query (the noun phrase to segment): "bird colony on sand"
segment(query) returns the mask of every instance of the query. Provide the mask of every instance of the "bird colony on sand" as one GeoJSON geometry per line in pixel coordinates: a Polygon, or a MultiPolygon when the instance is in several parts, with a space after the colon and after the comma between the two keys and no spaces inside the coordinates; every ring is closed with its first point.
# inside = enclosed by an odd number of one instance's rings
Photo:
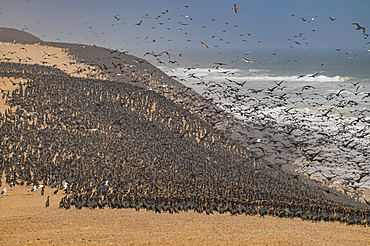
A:
{"type": "MultiPolygon", "coordinates": [[[[1,63],[1,77],[21,77],[24,82],[13,92],[2,92],[10,109],[0,116],[0,172],[5,174],[5,182],[14,185],[29,185],[33,187],[51,187],[55,193],[63,189],[64,195],[58,206],[65,209],[74,208],[131,208],[173,213],[190,210],[208,213],[223,213],[255,215],[270,215],[289,218],[295,217],[315,221],[338,221],[349,224],[369,225],[370,211],[328,199],[322,191],[312,189],[300,180],[276,167],[265,165],[261,159],[256,160],[253,154],[222,131],[217,130],[213,125],[154,91],[138,87],[127,83],[70,77],[60,70],[49,67],[11,63],[1,63]]],[[[46,206],[50,205],[48,196],[46,206]]]]}
{"type": "MultiPolygon", "coordinates": [[[[349,187],[355,189],[369,185],[369,171],[370,150],[367,146],[370,134],[368,115],[370,111],[367,107],[370,95],[362,82],[342,82],[337,91],[323,94],[316,88],[309,83],[299,82],[303,79],[315,79],[320,73],[299,76],[296,81],[302,86],[292,89],[288,81],[275,81],[265,87],[254,88],[245,81],[229,79],[227,70],[214,70],[220,74],[224,74],[226,80],[217,82],[213,81],[208,82],[201,76],[196,74],[192,68],[184,69],[187,74],[185,79],[174,76],[167,77],[162,71],[148,64],[145,60],[127,55],[116,50],[107,50],[99,47],[83,46],[84,53],[78,51],[82,49],[76,45],[68,47],[64,44],[47,43],[49,45],[68,49],[69,53],[93,66],[100,68],[100,73],[95,72],[88,77],[97,76],[111,80],[139,85],[152,90],[179,104],[191,112],[195,113],[218,129],[233,133],[231,137],[247,148],[256,153],[256,158],[266,159],[271,165],[280,167],[288,163],[294,163],[305,171],[325,177],[332,181],[337,180],[346,193],[349,187]],[[172,85],[175,79],[187,85],[197,85],[202,97],[190,88],[179,84],[172,85]],[[224,111],[244,117],[244,120],[239,120],[224,111]],[[97,58],[97,57],[109,57],[109,60],[97,58]],[[308,111],[298,110],[300,108],[308,108],[308,111]]],[[[150,52],[145,53],[156,57],[171,57],[170,53],[164,51],[157,54],[150,52]]],[[[218,63],[220,67],[226,64],[218,63]]]]}

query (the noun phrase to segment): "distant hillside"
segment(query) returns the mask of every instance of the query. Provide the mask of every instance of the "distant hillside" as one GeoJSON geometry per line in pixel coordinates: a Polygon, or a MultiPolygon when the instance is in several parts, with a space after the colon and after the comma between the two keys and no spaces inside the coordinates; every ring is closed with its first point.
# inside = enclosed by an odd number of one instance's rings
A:
{"type": "Polygon", "coordinates": [[[32,42],[30,43],[37,42],[41,42],[42,40],[26,32],[11,28],[1,27],[0,28],[0,41],[7,42],[14,42],[14,39],[17,43],[28,42],[32,42]]]}

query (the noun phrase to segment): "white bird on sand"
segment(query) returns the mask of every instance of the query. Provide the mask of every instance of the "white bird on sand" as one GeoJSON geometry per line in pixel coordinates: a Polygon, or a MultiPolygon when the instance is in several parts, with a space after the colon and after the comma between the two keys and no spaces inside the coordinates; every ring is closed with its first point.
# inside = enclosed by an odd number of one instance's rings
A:
{"type": "Polygon", "coordinates": [[[22,110],[26,113],[26,116],[30,116],[32,114],[37,114],[38,116],[38,113],[36,112],[32,112],[28,113],[25,109],[19,109],[22,110]]]}
{"type": "Polygon", "coordinates": [[[67,187],[68,183],[65,181],[63,188],[60,189],[64,190],[68,188],[67,187]]]}
{"type": "Polygon", "coordinates": [[[55,191],[54,194],[55,194],[60,190],[64,190],[64,192],[67,188],[68,184],[65,180],[64,186],[63,184],[63,187],[60,188],[55,191]]]}
{"type": "Polygon", "coordinates": [[[5,195],[6,193],[6,188],[4,188],[4,190],[0,192],[0,195],[5,195]]]}
{"type": "Polygon", "coordinates": [[[99,131],[103,133],[105,133],[103,131],[97,128],[92,128],[94,129],[89,129],[92,130],[94,132],[99,131]]]}
{"type": "Polygon", "coordinates": [[[33,192],[37,190],[37,186],[35,185],[34,184],[33,188],[28,191],[29,192],[33,192]]]}
{"type": "Polygon", "coordinates": [[[64,186],[60,189],[64,191],[62,192],[65,193],[67,188],[68,183],[65,181],[64,186]]]}

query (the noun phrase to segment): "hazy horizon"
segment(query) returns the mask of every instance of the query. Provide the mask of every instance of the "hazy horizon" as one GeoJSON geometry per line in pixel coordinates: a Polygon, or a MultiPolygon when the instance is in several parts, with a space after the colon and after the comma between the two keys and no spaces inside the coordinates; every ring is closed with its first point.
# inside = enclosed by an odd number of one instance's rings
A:
{"type": "Polygon", "coordinates": [[[103,2],[79,1],[14,0],[0,3],[1,12],[0,17],[0,25],[26,31],[45,41],[92,44],[109,48],[123,50],[141,57],[147,52],[169,50],[193,50],[199,48],[214,52],[220,52],[227,50],[275,49],[277,50],[290,49],[294,50],[339,49],[345,50],[360,49],[366,54],[364,47],[370,48],[370,39],[360,30],[356,30],[354,23],[359,23],[360,27],[370,28],[370,2],[363,0],[354,2],[344,1],[278,1],[266,0],[255,2],[244,2],[214,1],[211,6],[206,1],[185,1],[180,2],[166,1],[157,2],[147,1],[119,1],[115,0],[103,2]],[[237,13],[232,9],[235,2],[237,6],[237,13]],[[209,48],[203,47],[201,42],[205,43],[209,48]]]}

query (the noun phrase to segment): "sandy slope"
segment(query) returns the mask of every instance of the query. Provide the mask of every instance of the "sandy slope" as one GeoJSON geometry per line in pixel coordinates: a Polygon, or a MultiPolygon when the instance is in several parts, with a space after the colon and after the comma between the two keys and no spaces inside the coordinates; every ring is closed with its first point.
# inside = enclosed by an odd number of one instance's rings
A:
{"type": "MultiPolygon", "coordinates": [[[[192,212],[183,212],[179,214],[156,214],[150,211],[119,210],[115,209],[91,210],[86,209],[78,210],[73,208],[69,210],[58,209],[58,204],[63,194],[52,195],[52,191],[47,187],[44,197],[40,195],[39,191],[32,195],[27,192],[31,187],[18,187],[11,189],[5,182],[4,176],[1,191],[5,186],[8,190],[5,196],[0,196],[0,245],[31,245],[35,244],[66,245],[120,244],[183,245],[290,245],[294,244],[307,245],[370,245],[370,229],[358,226],[348,226],[338,223],[315,223],[293,219],[280,219],[272,217],[261,218],[257,216],[235,216],[214,214],[209,216],[192,212]],[[50,207],[45,208],[45,203],[48,195],[50,195],[50,207]]],[[[43,46],[10,44],[7,46],[3,41],[1,50],[4,54],[12,50],[18,51],[13,55],[6,56],[13,62],[30,57],[33,61],[27,59],[29,64],[47,61],[46,65],[55,66],[72,74],[76,70],[75,66],[65,66],[66,62],[75,62],[60,49],[43,46]]],[[[4,90],[10,90],[15,88],[8,79],[2,78],[5,84],[0,81],[0,87],[4,90]]],[[[0,111],[4,110],[4,102],[0,100],[0,111]]],[[[18,83],[22,78],[14,79],[13,77],[12,82],[18,83]]],[[[76,66],[85,66],[76,62],[76,66]]]]}
{"type": "Polygon", "coordinates": [[[60,69],[73,76],[78,77],[85,77],[89,74],[92,75],[97,74],[91,69],[95,69],[95,67],[86,65],[86,64],[78,62],[68,55],[68,50],[42,45],[37,44],[29,44],[25,45],[21,44],[5,42],[0,42],[0,53],[3,53],[0,56],[0,61],[7,62],[19,62],[22,64],[37,64],[41,65],[50,66],[60,69]]]}

